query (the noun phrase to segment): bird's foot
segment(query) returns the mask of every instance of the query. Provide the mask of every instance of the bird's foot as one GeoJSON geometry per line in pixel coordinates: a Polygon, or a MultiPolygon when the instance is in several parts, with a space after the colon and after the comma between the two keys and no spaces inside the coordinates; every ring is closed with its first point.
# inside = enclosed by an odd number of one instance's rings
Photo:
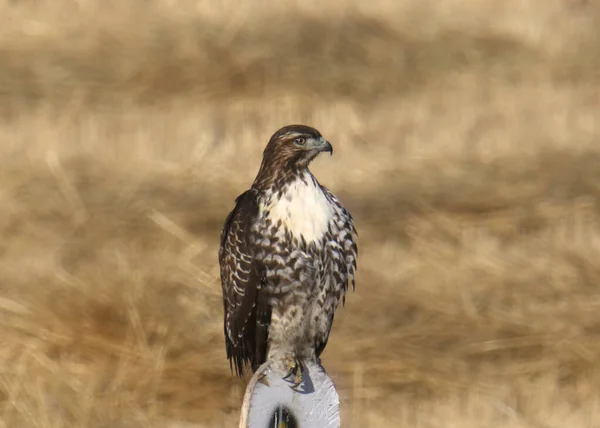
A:
{"type": "Polygon", "coordinates": [[[286,376],[282,378],[286,380],[291,378],[292,389],[296,389],[303,381],[302,370],[303,372],[303,366],[300,360],[292,356],[291,356],[286,359],[286,365],[289,370],[286,376]]]}

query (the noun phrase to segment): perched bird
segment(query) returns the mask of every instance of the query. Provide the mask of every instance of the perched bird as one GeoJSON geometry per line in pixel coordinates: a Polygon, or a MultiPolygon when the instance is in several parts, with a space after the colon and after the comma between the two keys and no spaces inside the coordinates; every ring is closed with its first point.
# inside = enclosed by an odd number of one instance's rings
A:
{"type": "Polygon", "coordinates": [[[322,152],[334,153],[331,144],[314,128],[302,125],[288,125],[273,134],[264,150],[261,166],[251,188],[237,197],[234,208],[227,217],[221,233],[219,259],[224,305],[224,328],[227,356],[237,375],[242,377],[245,363],[250,363],[253,372],[267,360],[286,361],[289,375],[295,374],[296,386],[301,380],[302,360],[317,361],[326,346],[338,303],[344,301],[349,283],[354,290],[358,253],[356,241],[357,235],[352,216],[329,190],[320,184],[307,167],[322,152]]]}

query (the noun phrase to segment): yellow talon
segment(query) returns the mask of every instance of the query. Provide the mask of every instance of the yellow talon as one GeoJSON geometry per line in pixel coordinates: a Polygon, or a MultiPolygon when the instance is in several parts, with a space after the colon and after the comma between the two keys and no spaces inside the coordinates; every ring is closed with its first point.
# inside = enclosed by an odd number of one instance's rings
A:
{"type": "Polygon", "coordinates": [[[303,381],[303,377],[302,372],[303,368],[302,364],[299,360],[294,357],[290,357],[287,361],[287,363],[289,370],[288,374],[283,378],[288,380],[293,374],[293,380],[292,384],[294,389],[298,387],[303,381]]]}
{"type": "Polygon", "coordinates": [[[296,387],[300,385],[303,381],[302,370],[301,367],[296,373],[295,378],[295,382],[294,386],[296,387]]]}

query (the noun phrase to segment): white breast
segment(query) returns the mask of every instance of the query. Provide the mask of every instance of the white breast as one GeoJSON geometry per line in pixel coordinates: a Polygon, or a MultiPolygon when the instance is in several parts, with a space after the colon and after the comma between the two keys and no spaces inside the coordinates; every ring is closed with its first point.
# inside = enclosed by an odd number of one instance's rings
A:
{"type": "Polygon", "coordinates": [[[307,243],[320,240],[326,232],[335,209],[312,177],[306,177],[305,181],[299,179],[290,184],[280,199],[272,201],[265,209],[269,211],[268,217],[276,225],[280,219],[285,227],[298,239],[303,236],[307,243]]]}

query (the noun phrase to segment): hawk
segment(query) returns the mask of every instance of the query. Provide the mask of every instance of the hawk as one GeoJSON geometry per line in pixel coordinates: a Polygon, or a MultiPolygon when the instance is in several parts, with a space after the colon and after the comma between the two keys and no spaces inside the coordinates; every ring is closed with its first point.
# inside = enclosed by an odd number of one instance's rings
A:
{"type": "Polygon", "coordinates": [[[344,303],[349,284],[355,287],[355,272],[357,268],[357,234],[352,216],[329,190],[320,184],[308,168],[310,163],[322,152],[334,153],[331,144],[314,128],[303,125],[288,125],[273,134],[264,150],[261,166],[251,188],[237,197],[234,208],[227,217],[221,232],[219,259],[224,307],[224,329],[227,358],[239,377],[243,376],[244,364],[249,363],[253,372],[267,360],[287,361],[290,374],[296,374],[296,386],[301,380],[301,362],[307,360],[317,361],[326,346],[334,318],[334,313],[340,300],[344,303]]]}

